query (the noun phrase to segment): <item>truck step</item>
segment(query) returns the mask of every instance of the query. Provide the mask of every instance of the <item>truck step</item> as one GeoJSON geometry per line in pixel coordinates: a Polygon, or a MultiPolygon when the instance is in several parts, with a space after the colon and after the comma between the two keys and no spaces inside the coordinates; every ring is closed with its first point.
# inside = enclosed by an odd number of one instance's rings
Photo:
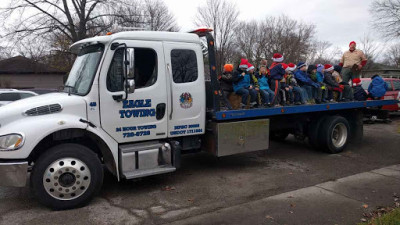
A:
{"type": "Polygon", "coordinates": [[[154,175],[166,173],[173,172],[177,169],[176,168],[172,166],[167,166],[163,167],[148,169],[141,169],[130,172],[128,172],[124,174],[126,179],[132,179],[137,178],[154,175]]]}

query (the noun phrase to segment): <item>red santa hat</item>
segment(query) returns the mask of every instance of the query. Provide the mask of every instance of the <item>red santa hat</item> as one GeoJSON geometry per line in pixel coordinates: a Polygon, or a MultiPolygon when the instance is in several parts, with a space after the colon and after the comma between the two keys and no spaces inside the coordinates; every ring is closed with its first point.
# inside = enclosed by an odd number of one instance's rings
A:
{"type": "Polygon", "coordinates": [[[356,78],[352,80],[352,82],[353,86],[357,86],[361,85],[361,79],[360,78],[356,78]]]}
{"type": "Polygon", "coordinates": [[[330,64],[325,64],[324,67],[325,71],[328,72],[334,70],[334,67],[330,64]]]}
{"type": "Polygon", "coordinates": [[[243,58],[242,58],[240,63],[239,68],[243,69],[247,69],[248,67],[248,60],[243,58]]]}
{"type": "Polygon", "coordinates": [[[256,68],[252,65],[253,64],[248,63],[247,62],[248,69],[247,67],[246,71],[250,71],[251,70],[256,68]]]}
{"type": "Polygon", "coordinates": [[[352,44],[355,44],[356,46],[356,42],[355,41],[351,41],[349,44],[349,48],[352,44]]]}
{"type": "Polygon", "coordinates": [[[284,63],[281,63],[283,69],[286,70],[288,67],[288,65],[284,63]]]}
{"type": "Polygon", "coordinates": [[[293,63],[290,63],[286,66],[288,66],[286,70],[289,71],[294,71],[295,70],[297,66],[293,63]]]}
{"type": "Polygon", "coordinates": [[[280,53],[275,53],[273,56],[272,60],[275,62],[282,62],[284,59],[283,55],[279,54],[280,53]]]}

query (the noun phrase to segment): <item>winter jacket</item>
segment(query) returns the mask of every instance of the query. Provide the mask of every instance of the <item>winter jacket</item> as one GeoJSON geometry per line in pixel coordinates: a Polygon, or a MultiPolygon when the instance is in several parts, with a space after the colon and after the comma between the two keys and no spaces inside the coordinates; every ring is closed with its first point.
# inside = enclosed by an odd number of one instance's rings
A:
{"type": "Polygon", "coordinates": [[[379,76],[375,76],[370,84],[368,88],[368,92],[374,97],[380,97],[384,96],[387,90],[388,90],[388,86],[386,82],[379,76]]]}
{"type": "Polygon", "coordinates": [[[245,75],[241,77],[244,77],[238,80],[240,81],[238,81],[233,84],[233,88],[236,93],[239,89],[243,88],[247,88],[245,89],[249,88],[250,84],[250,78],[249,74],[245,74],[245,75]]]}
{"type": "Polygon", "coordinates": [[[278,80],[278,81],[282,80],[282,79],[285,74],[286,73],[281,64],[274,66],[270,71],[270,78],[273,80],[278,80]]]}
{"type": "Polygon", "coordinates": [[[243,77],[243,76],[240,75],[244,72],[245,74],[244,70],[243,72],[240,68],[237,68],[233,73],[232,78],[232,82],[235,83],[244,78],[243,77]]]}
{"type": "Polygon", "coordinates": [[[229,72],[225,72],[221,75],[220,82],[221,90],[231,92],[233,91],[232,78],[233,74],[229,72]]]}
{"type": "Polygon", "coordinates": [[[327,86],[332,87],[339,87],[339,83],[337,83],[335,79],[332,75],[331,73],[327,72],[325,72],[324,77],[324,82],[327,86]]]}
{"type": "Polygon", "coordinates": [[[259,76],[258,78],[258,82],[260,90],[266,90],[270,89],[268,84],[268,80],[267,76],[261,75],[263,76],[259,76]]]}
{"type": "Polygon", "coordinates": [[[286,81],[286,79],[284,76],[281,81],[280,79],[280,85],[281,89],[285,89],[286,87],[290,87],[289,86],[286,81]]]}
{"type": "Polygon", "coordinates": [[[269,68],[269,70],[271,70],[276,66],[280,64],[279,62],[273,62],[269,68]]]}
{"type": "Polygon", "coordinates": [[[317,72],[316,75],[316,79],[318,83],[320,83],[324,82],[324,74],[320,72],[317,72]]]}
{"type": "Polygon", "coordinates": [[[353,87],[354,99],[358,101],[363,101],[367,100],[367,94],[361,85],[357,86],[355,86],[353,87]]]}
{"type": "Polygon", "coordinates": [[[259,85],[258,80],[255,74],[249,75],[250,77],[250,83],[253,87],[258,88],[259,88],[259,85]]]}
{"type": "Polygon", "coordinates": [[[307,85],[313,85],[314,83],[305,71],[302,71],[298,69],[295,73],[295,77],[297,81],[300,86],[307,85]]]}
{"type": "Polygon", "coordinates": [[[286,78],[286,83],[291,86],[293,87],[298,86],[299,86],[295,78],[294,74],[290,73],[289,73],[286,78]]]}
{"type": "Polygon", "coordinates": [[[343,81],[341,76],[339,72],[335,71],[332,73],[332,75],[338,83],[341,83],[343,81]]]}

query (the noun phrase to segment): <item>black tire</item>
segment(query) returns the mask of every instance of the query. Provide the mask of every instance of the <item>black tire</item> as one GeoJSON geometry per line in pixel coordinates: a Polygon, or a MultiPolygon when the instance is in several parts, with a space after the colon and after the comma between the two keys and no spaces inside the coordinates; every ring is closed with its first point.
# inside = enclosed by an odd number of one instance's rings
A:
{"type": "Polygon", "coordinates": [[[288,131],[284,130],[278,130],[270,132],[270,139],[276,141],[283,141],[288,137],[289,133],[288,131]]]}
{"type": "Polygon", "coordinates": [[[44,205],[56,210],[61,210],[81,207],[88,203],[100,190],[102,185],[104,176],[102,166],[98,156],[87,147],[77,144],[62,144],[53,147],[40,156],[34,165],[31,175],[31,184],[33,192],[38,201],[44,205]]]}
{"type": "Polygon", "coordinates": [[[342,152],[348,143],[349,139],[350,131],[350,127],[348,121],[344,118],[340,116],[331,116],[322,121],[319,131],[318,140],[319,146],[326,152],[334,154],[342,152]]]}

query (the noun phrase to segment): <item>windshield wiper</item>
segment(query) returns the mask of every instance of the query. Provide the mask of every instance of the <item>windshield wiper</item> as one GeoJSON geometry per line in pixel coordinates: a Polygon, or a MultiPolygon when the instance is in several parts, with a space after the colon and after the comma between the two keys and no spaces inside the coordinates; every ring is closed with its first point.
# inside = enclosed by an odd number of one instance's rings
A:
{"type": "Polygon", "coordinates": [[[74,86],[66,85],[62,86],[65,88],[63,89],[68,88],[68,94],[70,97],[71,93],[71,88],[73,90],[76,88],[74,86]]]}

